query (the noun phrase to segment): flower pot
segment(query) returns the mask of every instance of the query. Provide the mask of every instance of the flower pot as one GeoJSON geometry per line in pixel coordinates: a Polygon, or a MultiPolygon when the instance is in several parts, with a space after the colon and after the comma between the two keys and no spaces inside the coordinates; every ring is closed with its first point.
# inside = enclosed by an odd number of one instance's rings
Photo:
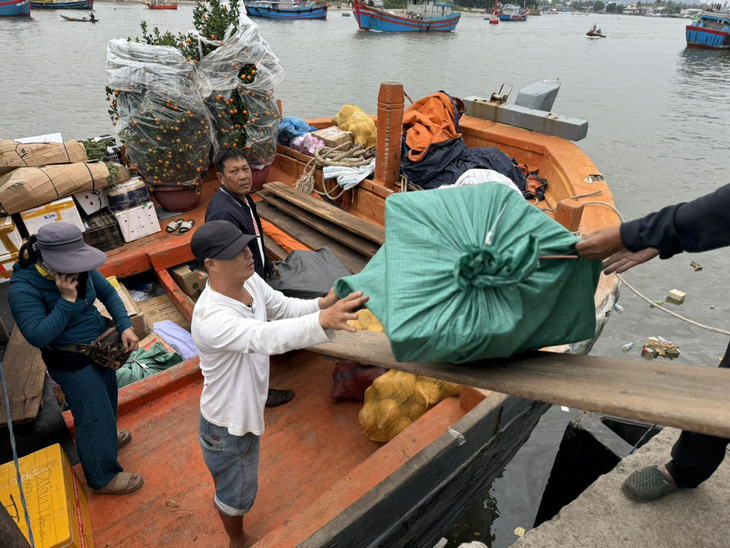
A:
{"type": "Polygon", "coordinates": [[[270,165],[267,165],[259,169],[255,168],[251,168],[252,174],[252,191],[260,190],[267,181],[270,167],[270,165]]]}
{"type": "Polygon", "coordinates": [[[157,185],[150,188],[153,192],[153,196],[162,208],[170,212],[184,212],[194,209],[199,204],[201,196],[193,190],[183,187],[157,185]]]}

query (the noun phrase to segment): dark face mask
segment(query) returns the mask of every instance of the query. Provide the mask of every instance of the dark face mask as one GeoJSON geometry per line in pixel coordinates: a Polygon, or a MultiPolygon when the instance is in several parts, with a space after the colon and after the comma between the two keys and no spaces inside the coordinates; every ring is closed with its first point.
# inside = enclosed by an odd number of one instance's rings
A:
{"type": "Polygon", "coordinates": [[[78,274],[77,282],[78,280],[77,291],[77,298],[85,301],[87,284],[89,276],[89,272],[82,272],[78,274]]]}

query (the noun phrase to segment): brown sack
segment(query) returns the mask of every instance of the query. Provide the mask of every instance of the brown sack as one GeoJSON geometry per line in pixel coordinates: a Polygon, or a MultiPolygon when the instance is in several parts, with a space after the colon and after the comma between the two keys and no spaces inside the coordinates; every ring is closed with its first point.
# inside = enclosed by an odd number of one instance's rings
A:
{"type": "Polygon", "coordinates": [[[107,166],[102,162],[81,162],[70,164],[19,168],[9,173],[0,176],[0,203],[7,213],[16,213],[51,202],[78,192],[100,189],[108,186],[107,178],[109,174],[107,166]]]}
{"type": "Polygon", "coordinates": [[[23,144],[10,140],[0,140],[0,175],[19,167],[37,166],[88,161],[84,145],[76,141],[69,141],[65,143],[41,143],[23,144]]]}

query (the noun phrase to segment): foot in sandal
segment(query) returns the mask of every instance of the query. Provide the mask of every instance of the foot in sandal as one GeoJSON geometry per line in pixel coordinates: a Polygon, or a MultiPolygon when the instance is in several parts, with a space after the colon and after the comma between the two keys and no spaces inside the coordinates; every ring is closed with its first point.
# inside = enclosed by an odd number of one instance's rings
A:
{"type": "Polygon", "coordinates": [[[120,472],[104,487],[100,489],[95,489],[96,494],[110,494],[121,495],[135,492],[143,486],[144,480],[140,474],[120,472]]]}
{"type": "Polygon", "coordinates": [[[180,226],[179,230],[179,234],[181,234],[185,233],[189,231],[194,227],[195,221],[193,220],[185,220],[180,226]]]}
{"type": "Polygon", "coordinates": [[[183,223],[184,223],[184,219],[179,219],[172,221],[167,225],[166,230],[169,233],[173,233],[178,230],[183,223]]]}

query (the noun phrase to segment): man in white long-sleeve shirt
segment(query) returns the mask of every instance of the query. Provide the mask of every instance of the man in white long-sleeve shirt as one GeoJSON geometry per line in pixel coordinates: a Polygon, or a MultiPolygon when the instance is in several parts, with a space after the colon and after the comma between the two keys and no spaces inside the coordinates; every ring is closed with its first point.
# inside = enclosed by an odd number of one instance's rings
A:
{"type": "Polygon", "coordinates": [[[358,291],[339,301],[333,290],[324,298],[308,300],[290,298],[272,289],[255,273],[253,257],[247,243],[256,236],[243,234],[232,222],[210,221],[197,230],[191,241],[192,252],[209,274],[208,283],[194,308],[192,326],[193,339],[200,352],[200,366],[204,379],[200,410],[199,438],[204,459],[216,483],[215,502],[232,548],[249,546],[255,541],[244,532],[243,517],[254,504],[258,486],[259,440],[264,431],[264,407],[267,399],[269,379],[269,356],[326,342],[334,338],[334,330],[356,331],[346,322],[358,318],[353,312],[368,300],[358,291]]]}

